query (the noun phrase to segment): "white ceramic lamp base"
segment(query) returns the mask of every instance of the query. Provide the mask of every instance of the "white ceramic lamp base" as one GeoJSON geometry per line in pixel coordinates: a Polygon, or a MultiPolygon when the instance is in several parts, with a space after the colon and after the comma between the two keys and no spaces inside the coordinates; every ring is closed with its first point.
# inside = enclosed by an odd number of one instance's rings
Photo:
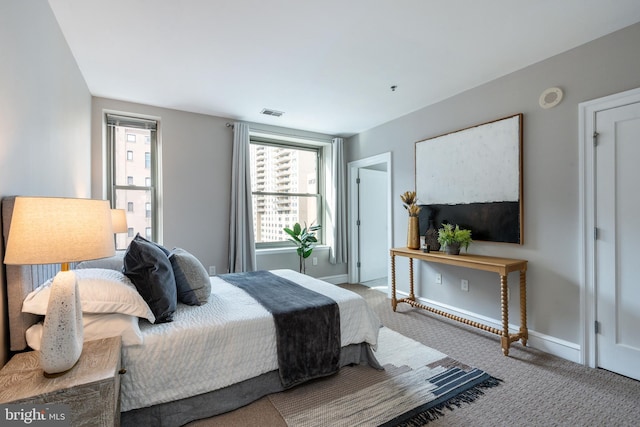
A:
{"type": "Polygon", "coordinates": [[[83,328],[81,302],[75,273],[71,271],[64,271],[57,274],[53,281],[44,323],[40,353],[40,362],[46,376],[54,376],[62,374],[72,368],[79,359],[83,345],[83,328]]]}

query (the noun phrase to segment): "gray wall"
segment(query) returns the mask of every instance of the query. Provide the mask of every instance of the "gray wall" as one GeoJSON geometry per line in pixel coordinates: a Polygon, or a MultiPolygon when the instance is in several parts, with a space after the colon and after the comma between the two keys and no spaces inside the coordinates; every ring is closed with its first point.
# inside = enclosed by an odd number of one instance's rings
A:
{"type": "MultiPolygon", "coordinates": [[[[108,111],[154,117],[160,121],[160,141],[162,153],[161,177],[162,183],[163,238],[161,243],[169,248],[180,247],[194,254],[206,267],[214,265],[219,274],[228,271],[228,259],[229,220],[233,129],[225,126],[229,119],[102,98],[94,96],[91,122],[92,168],[92,195],[97,198],[106,198],[105,189],[106,163],[104,141],[104,113],[108,111]]],[[[290,251],[271,251],[257,257],[259,269],[298,268],[297,256],[293,247],[290,251]]],[[[330,277],[346,273],[346,265],[333,266],[328,263],[328,251],[318,248],[314,254],[318,259],[318,266],[312,266],[309,259],[307,273],[315,277],[330,277]]],[[[330,140],[330,136],[264,125],[251,124],[251,129],[274,132],[282,135],[330,140]]]]}
{"type": "MultiPolygon", "coordinates": [[[[529,328],[538,334],[580,345],[580,336],[579,227],[579,178],[578,103],[640,86],[640,23],[627,28],[390,122],[350,138],[346,144],[348,161],[357,160],[391,150],[393,162],[393,181],[394,246],[406,246],[407,219],[399,197],[404,191],[414,189],[414,145],[416,141],[518,113],[524,113],[524,245],[501,244],[476,242],[469,247],[471,253],[527,259],[529,263],[528,278],[528,300],[529,328]],[[563,101],[555,108],[544,110],[538,106],[538,99],[543,89],[557,85],[566,92],[563,101]]],[[[494,319],[500,319],[498,275],[451,267],[449,268],[417,263],[417,295],[494,319]],[[469,279],[469,292],[460,291],[460,279],[469,279]],[[444,285],[435,285],[435,273],[442,273],[444,285]]],[[[510,308],[513,323],[519,324],[517,278],[517,273],[509,275],[511,298],[510,308]]],[[[408,275],[406,264],[397,263],[398,287],[407,292],[408,275]]]]}
{"type": "MultiPolygon", "coordinates": [[[[43,0],[0,1],[0,108],[0,197],[12,195],[29,195],[83,197],[90,197],[90,121],[91,97],[86,84],[66,43],[48,3],[43,0]]],[[[0,328],[2,332],[0,346],[0,364],[7,360],[7,351],[5,288],[0,286],[0,328]]],[[[0,282],[4,282],[4,269],[0,269],[0,282]]]]}

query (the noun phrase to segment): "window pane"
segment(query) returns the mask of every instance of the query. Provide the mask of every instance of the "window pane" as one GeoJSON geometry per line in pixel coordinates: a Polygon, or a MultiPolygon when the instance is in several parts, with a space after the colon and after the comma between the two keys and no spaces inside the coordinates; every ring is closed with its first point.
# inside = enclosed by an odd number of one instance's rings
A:
{"type": "Polygon", "coordinates": [[[116,189],[115,194],[115,208],[127,210],[126,216],[129,233],[122,233],[116,234],[117,249],[125,249],[138,232],[145,237],[152,226],[152,211],[145,208],[151,199],[151,190],[141,189],[116,189]]]}
{"type": "Polygon", "coordinates": [[[317,193],[318,189],[317,184],[318,156],[316,150],[308,150],[285,147],[255,144],[251,144],[251,173],[252,191],[265,192],[310,193],[317,193]]]}
{"type": "Polygon", "coordinates": [[[114,154],[115,175],[114,177],[115,185],[127,185],[127,181],[128,177],[133,177],[133,181],[141,185],[150,174],[148,152],[148,147],[128,140],[128,135],[145,137],[150,137],[150,130],[142,129],[130,128],[119,126],[113,126],[114,140],[114,154]]]}
{"type": "Polygon", "coordinates": [[[286,227],[291,228],[297,222],[304,226],[305,225],[318,224],[317,218],[318,210],[318,198],[314,196],[292,196],[282,195],[278,196],[258,195],[253,195],[254,223],[255,237],[256,243],[263,243],[287,241],[288,236],[282,229],[286,227]]]}

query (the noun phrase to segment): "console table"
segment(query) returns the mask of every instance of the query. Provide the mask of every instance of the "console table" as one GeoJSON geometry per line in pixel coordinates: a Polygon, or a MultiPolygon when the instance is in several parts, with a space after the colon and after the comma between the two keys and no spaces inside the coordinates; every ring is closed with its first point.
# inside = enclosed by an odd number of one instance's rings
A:
{"type": "Polygon", "coordinates": [[[527,260],[504,258],[467,254],[451,255],[441,252],[426,252],[405,248],[393,248],[390,250],[391,260],[392,286],[392,307],[395,312],[398,303],[405,303],[466,324],[500,336],[503,355],[508,356],[511,342],[520,340],[522,344],[526,346],[528,337],[526,310],[526,278],[527,260]],[[416,301],[414,290],[414,276],[413,263],[414,259],[435,263],[450,265],[497,273],[500,277],[501,290],[502,330],[497,328],[473,321],[424,305],[416,301]],[[509,334],[508,295],[507,274],[514,271],[520,271],[520,314],[521,320],[518,334],[509,334]],[[396,284],[395,261],[396,256],[409,258],[409,269],[410,291],[408,298],[396,299],[396,284]]]}

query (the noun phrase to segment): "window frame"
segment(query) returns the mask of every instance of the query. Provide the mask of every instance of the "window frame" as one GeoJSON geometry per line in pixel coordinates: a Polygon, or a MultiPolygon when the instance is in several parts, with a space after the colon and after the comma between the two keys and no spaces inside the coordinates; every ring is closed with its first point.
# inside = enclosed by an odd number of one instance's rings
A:
{"type": "MultiPolygon", "coordinates": [[[[259,145],[286,148],[298,150],[314,152],[317,160],[316,175],[316,193],[296,193],[288,192],[252,191],[251,196],[257,195],[272,196],[315,197],[317,211],[316,216],[318,223],[323,223],[326,216],[325,180],[326,144],[317,143],[310,141],[286,138],[281,139],[277,137],[268,137],[261,135],[250,134],[250,145],[259,145]]],[[[278,248],[295,249],[289,240],[273,242],[255,242],[255,246],[256,250],[276,249],[278,248]]],[[[318,241],[317,245],[323,245],[325,240],[323,227],[316,234],[318,241]]],[[[254,205],[251,209],[255,209],[254,205]]],[[[254,228],[254,236],[256,231],[254,228]]]]}
{"type": "MultiPolygon", "coordinates": [[[[162,213],[160,201],[161,197],[160,164],[161,158],[160,129],[160,118],[110,111],[105,111],[104,116],[107,162],[106,194],[111,206],[115,208],[116,192],[121,190],[150,191],[151,215],[152,215],[151,224],[152,235],[151,240],[162,244],[162,213]],[[115,154],[115,133],[112,129],[116,126],[149,130],[149,145],[146,150],[150,153],[150,168],[149,175],[152,185],[148,185],[146,178],[143,185],[123,185],[115,183],[116,164],[115,154]]],[[[139,230],[140,234],[146,234],[146,230],[139,230]]],[[[126,206],[127,212],[134,212],[128,210],[130,204],[126,206]]]]}

